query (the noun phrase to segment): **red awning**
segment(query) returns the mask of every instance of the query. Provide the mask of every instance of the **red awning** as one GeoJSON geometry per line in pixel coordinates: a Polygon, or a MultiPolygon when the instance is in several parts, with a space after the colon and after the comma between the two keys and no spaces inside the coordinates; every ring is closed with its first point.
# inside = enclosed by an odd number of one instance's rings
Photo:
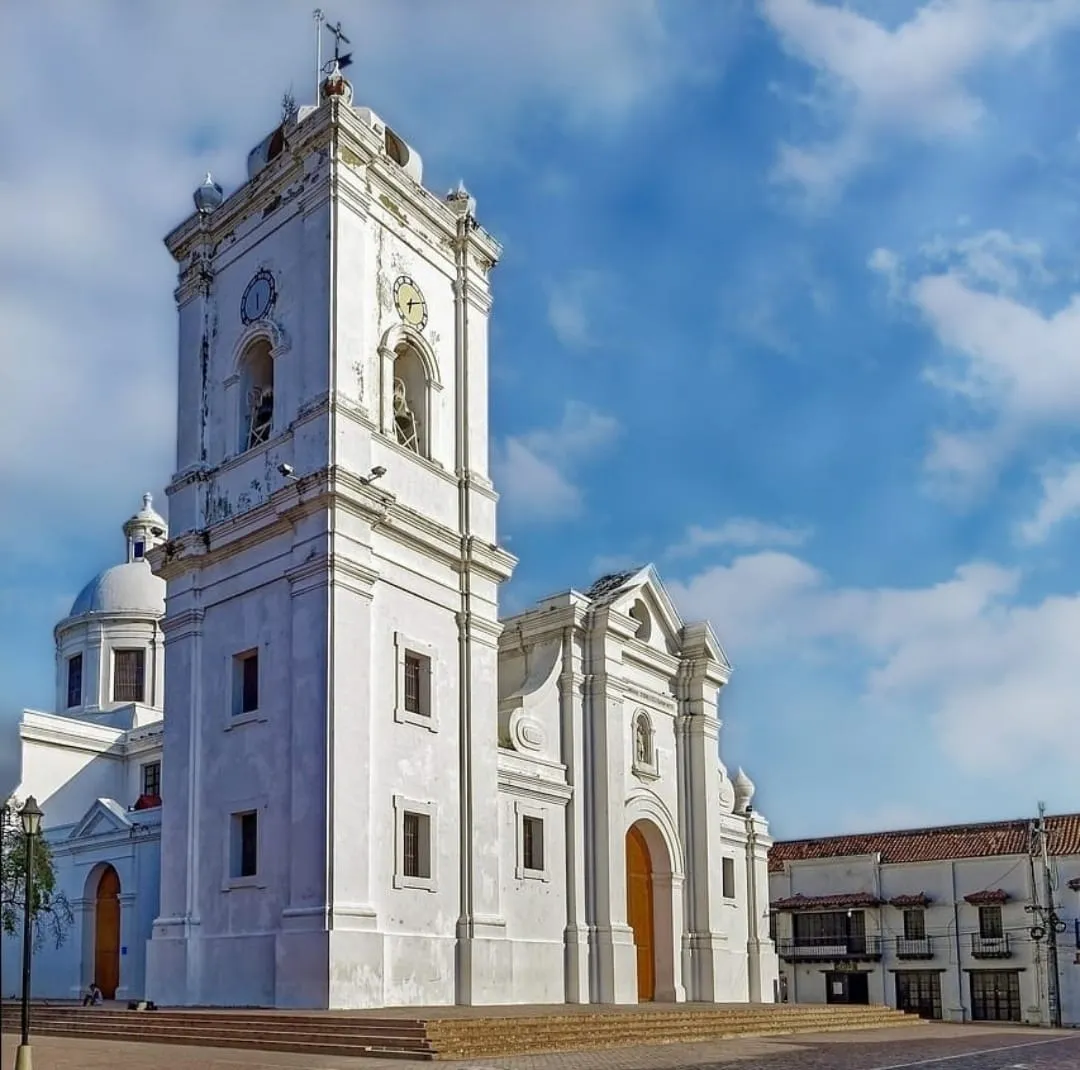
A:
{"type": "Polygon", "coordinates": [[[879,906],[880,900],[870,893],[840,893],[831,895],[815,896],[807,896],[800,894],[774,901],[771,905],[773,910],[784,911],[843,909],[879,906]]]}
{"type": "Polygon", "coordinates": [[[907,894],[896,896],[887,901],[893,906],[899,908],[915,908],[928,906],[932,900],[926,893],[920,892],[919,893],[907,894]]]}
{"type": "Polygon", "coordinates": [[[965,901],[972,905],[997,905],[1006,902],[1010,897],[1006,891],[999,889],[979,891],[965,896],[965,901]]]}

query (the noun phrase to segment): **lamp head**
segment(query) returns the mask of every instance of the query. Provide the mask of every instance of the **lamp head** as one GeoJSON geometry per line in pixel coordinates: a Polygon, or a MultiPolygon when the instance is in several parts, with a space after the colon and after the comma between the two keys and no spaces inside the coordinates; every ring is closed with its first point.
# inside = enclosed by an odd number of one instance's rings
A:
{"type": "Polygon", "coordinates": [[[37,803],[35,798],[31,795],[27,799],[19,812],[22,829],[26,836],[36,836],[40,833],[42,821],[44,815],[37,803]]]}

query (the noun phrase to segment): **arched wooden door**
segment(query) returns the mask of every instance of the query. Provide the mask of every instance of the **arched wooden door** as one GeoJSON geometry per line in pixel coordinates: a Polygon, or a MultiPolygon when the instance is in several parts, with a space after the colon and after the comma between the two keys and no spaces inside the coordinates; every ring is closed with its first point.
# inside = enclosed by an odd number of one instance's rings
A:
{"type": "Polygon", "coordinates": [[[95,921],[95,962],[94,979],[101,991],[104,999],[114,999],[119,985],[120,955],[120,881],[116,870],[110,866],[103,873],[98,884],[96,896],[95,921]]]}
{"type": "Polygon", "coordinates": [[[652,864],[649,849],[643,834],[636,826],[631,826],[626,835],[627,896],[628,922],[633,930],[637,956],[637,984],[639,1001],[652,1001],[655,995],[655,943],[652,864]]]}

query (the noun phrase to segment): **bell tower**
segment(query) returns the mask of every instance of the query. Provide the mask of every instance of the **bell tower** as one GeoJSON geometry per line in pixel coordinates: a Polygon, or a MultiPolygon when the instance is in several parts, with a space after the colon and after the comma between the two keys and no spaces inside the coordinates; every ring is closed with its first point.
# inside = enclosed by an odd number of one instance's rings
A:
{"type": "Polygon", "coordinates": [[[462,185],[442,199],[425,190],[419,153],[370,109],[354,104],[352,87],[334,63],[316,105],[294,109],[248,156],[248,181],[227,195],[210,177],[195,193],[195,210],[165,241],[179,268],[177,466],[169,488],[171,537],[146,555],[167,586],[161,902],[148,952],[147,996],[164,1005],[243,1005],[307,1008],[498,1002],[511,974],[498,873],[500,829],[496,812],[498,587],[516,563],[496,542],[496,500],[488,469],[488,279],[501,247],[477,222],[475,202],[462,185]]]}

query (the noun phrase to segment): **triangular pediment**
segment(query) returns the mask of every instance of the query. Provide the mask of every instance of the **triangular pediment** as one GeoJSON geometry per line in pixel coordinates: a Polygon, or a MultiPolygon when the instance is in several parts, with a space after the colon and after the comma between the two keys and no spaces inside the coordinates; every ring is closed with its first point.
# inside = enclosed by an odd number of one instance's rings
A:
{"type": "Polygon", "coordinates": [[[650,627],[647,643],[674,656],[680,652],[683,621],[653,565],[647,565],[628,578],[611,600],[613,607],[619,612],[634,615],[635,606],[642,605],[648,614],[650,627]]]}
{"type": "Polygon", "coordinates": [[[71,832],[68,838],[72,840],[128,831],[134,826],[125,811],[115,800],[104,798],[97,798],[71,832]]]}
{"type": "Polygon", "coordinates": [[[605,601],[619,612],[629,614],[639,601],[649,613],[652,627],[648,644],[674,655],[689,656],[705,656],[716,665],[722,678],[726,679],[731,674],[731,665],[710,623],[706,621],[690,624],[684,623],[654,565],[649,565],[617,577],[610,577],[596,601],[605,601]]]}

